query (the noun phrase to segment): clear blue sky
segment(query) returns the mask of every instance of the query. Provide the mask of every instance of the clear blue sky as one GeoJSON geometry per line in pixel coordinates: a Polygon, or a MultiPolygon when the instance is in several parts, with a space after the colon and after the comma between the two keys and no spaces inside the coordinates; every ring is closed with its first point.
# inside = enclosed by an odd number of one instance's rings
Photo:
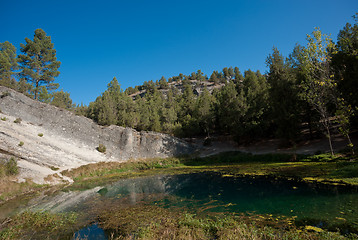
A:
{"type": "Polygon", "coordinates": [[[107,84],[116,76],[123,89],[131,86],[140,85],[145,81],[156,80],[163,76],[167,78],[181,73],[188,74],[199,69],[209,76],[213,70],[221,70],[225,67],[236,66],[243,72],[248,69],[259,70],[264,74],[267,70],[265,61],[275,45],[286,57],[292,50],[296,43],[306,44],[305,36],[318,27],[325,33],[330,33],[334,41],[339,31],[348,22],[353,22],[352,16],[358,11],[358,0],[312,0],[296,1],[266,0],[258,1],[222,0],[218,1],[172,0],[159,1],[151,0],[86,1],[68,0],[55,1],[17,0],[0,0],[1,13],[0,20],[3,24],[0,30],[0,42],[9,41],[14,44],[20,54],[20,43],[25,43],[24,37],[33,38],[35,28],[41,28],[51,37],[57,52],[57,59],[62,62],[60,69],[61,74],[56,80],[64,90],[70,93],[74,102],[87,104],[106,90],[107,84]]]}

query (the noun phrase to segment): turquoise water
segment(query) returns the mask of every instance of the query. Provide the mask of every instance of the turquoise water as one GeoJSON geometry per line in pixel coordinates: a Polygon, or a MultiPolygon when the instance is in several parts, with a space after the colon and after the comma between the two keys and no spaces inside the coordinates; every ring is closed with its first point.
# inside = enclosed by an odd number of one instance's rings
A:
{"type": "Polygon", "coordinates": [[[340,227],[342,232],[355,232],[358,227],[358,188],[349,186],[335,186],[317,183],[311,183],[295,180],[279,179],[265,176],[259,177],[237,177],[227,176],[212,172],[203,172],[205,173],[186,174],[170,176],[159,176],[122,180],[104,187],[97,191],[97,197],[89,206],[95,205],[110,199],[112,204],[125,198],[127,203],[134,204],[145,201],[165,207],[184,207],[193,212],[197,211],[204,212],[222,212],[252,214],[270,214],[277,216],[295,217],[296,223],[304,225],[308,224],[333,230],[340,227]]]}
{"type": "MultiPolygon", "coordinates": [[[[202,173],[145,177],[132,179],[126,179],[110,184],[83,191],[65,192],[60,192],[54,195],[43,196],[32,199],[28,204],[28,208],[35,210],[48,210],[54,212],[63,212],[74,211],[83,213],[87,221],[94,222],[97,215],[96,208],[121,204],[128,204],[133,205],[144,202],[155,204],[168,208],[175,207],[183,207],[193,212],[226,212],[242,214],[270,214],[277,216],[296,217],[296,224],[309,224],[329,229],[340,227],[342,231],[355,232],[358,228],[358,187],[344,186],[335,186],[318,183],[312,183],[296,180],[279,179],[265,176],[254,177],[240,176],[236,177],[223,175],[215,172],[204,172],[202,173]]],[[[106,239],[105,233],[94,223],[78,232],[76,236],[86,235],[90,239],[106,239]]]]}

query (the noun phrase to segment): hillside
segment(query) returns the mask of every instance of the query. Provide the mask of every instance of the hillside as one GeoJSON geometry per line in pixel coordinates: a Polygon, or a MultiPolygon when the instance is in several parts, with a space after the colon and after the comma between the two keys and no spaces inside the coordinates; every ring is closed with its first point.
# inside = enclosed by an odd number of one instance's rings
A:
{"type": "Polygon", "coordinates": [[[0,123],[0,158],[7,159],[12,156],[17,159],[20,170],[19,180],[29,178],[36,182],[41,183],[45,182],[44,178],[50,174],[59,174],[63,170],[80,166],[86,164],[103,161],[124,161],[132,159],[175,156],[181,154],[191,153],[194,148],[186,142],[174,137],[165,134],[143,131],[139,132],[133,129],[116,126],[99,126],[91,120],[82,116],[78,116],[69,111],[58,108],[54,106],[35,101],[11,89],[0,86],[0,115],[2,119],[0,123]],[[106,148],[106,153],[101,153],[95,149],[102,143],[106,148]],[[14,122],[17,118],[22,120],[18,123],[14,122]],[[24,146],[19,146],[21,141],[24,146]]]}
{"type": "MultiPolygon", "coordinates": [[[[226,85],[224,84],[226,83],[218,83],[216,84],[207,80],[188,80],[189,85],[192,87],[194,95],[198,96],[202,94],[205,88],[210,92],[208,93],[212,93],[214,89],[219,89],[226,85]]],[[[166,96],[169,89],[173,89],[181,93],[183,93],[185,88],[185,83],[182,81],[177,81],[173,82],[170,82],[166,88],[160,88],[158,85],[159,92],[160,92],[165,96],[166,96]]],[[[145,97],[148,91],[144,86],[140,86],[141,90],[136,92],[129,95],[133,100],[137,99],[139,97],[145,97]]]]}

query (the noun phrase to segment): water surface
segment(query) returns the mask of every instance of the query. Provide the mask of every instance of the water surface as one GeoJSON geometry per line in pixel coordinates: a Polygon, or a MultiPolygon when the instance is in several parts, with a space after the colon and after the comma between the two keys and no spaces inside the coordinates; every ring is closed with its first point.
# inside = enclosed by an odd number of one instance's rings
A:
{"type": "MultiPolygon", "coordinates": [[[[357,187],[345,186],[336,186],[319,183],[311,183],[302,181],[282,179],[262,176],[255,177],[241,176],[229,176],[214,172],[204,172],[189,174],[154,176],[120,180],[114,183],[82,191],[62,191],[54,195],[45,195],[31,199],[26,206],[32,210],[48,210],[54,212],[63,212],[74,211],[83,213],[90,222],[96,217],[96,207],[110,207],[114,204],[127,204],[134,205],[140,202],[147,202],[151,204],[158,204],[166,208],[177,207],[184,207],[190,211],[209,212],[224,212],[248,214],[270,214],[278,216],[296,217],[297,221],[310,220],[322,225],[328,224],[339,224],[343,222],[358,227],[358,192],[357,187]]],[[[95,234],[100,234],[101,230],[95,225],[90,225],[88,229],[95,229],[95,234]]]]}

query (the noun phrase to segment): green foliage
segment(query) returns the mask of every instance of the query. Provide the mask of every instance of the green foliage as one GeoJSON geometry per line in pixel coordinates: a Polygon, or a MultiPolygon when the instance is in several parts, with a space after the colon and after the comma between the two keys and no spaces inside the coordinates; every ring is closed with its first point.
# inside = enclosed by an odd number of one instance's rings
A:
{"type": "Polygon", "coordinates": [[[0,43],[0,85],[7,86],[5,87],[15,88],[16,82],[13,76],[18,68],[18,65],[16,55],[16,49],[10,42],[6,41],[2,43],[0,43]]]}
{"type": "Polygon", "coordinates": [[[18,169],[17,162],[14,157],[12,157],[8,160],[1,160],[0,163],[0,177],[3,176],[9,176],[18,174],[18,169]]]}
{"type": "Polygon", "coordinates": [[[11,220],[6,223],[5,227],[1,229],[0,234],[0,239],[33,239],[34,235],[37,239],[68,239],[73,233],[75,224],[77,220],[77,214],[73,213],[55,214],[48,212],[34,212],[26,211],[11,218],[11,220]]]}
{"type": "Polygon", "coordinates": [[[301,62],[301,70],[304,77],[304,80],[301,85],[302,89],[301,97],[314,109],[319,113],[321,120],[320,122],[324,128],[328,139],[332,155],[334,154],[331,139],[330,128],[331,124],[330,120],[331,114],[329,110],[329,104],[331,104],[337,96],[335,94],[337,85],[334,80],[334,74],[331,67],[331,54],[329,53],[335,52],[335,47],[332,41],[328,35],[322,34],[320,30],[316,29],[312,34],[314,36],[307,35],[307,46],[304,47],[299,58],[301,62]]]}
{"type": "MultiPolygon", "coordinates": [[[[119,235],[118,239],[124,239],[131,238],[134,234],[137,239],[218,239],[222,240],[227,239],[252,239],[261,240],[298,239],[346,239],[337,233],[333,233],[325,231],[319,228],[319,232],[303,230],[297,228],[293,226],[289,226],[290,219],[282,220],[279,227],[275,222],[273,218],[262,215],[254,215],[250,217],[241,216],[237,216],[229,214],[216,214],[198,215],[190,213],[186,210],[174,208],[168,209],[163,207],[144,204],[137,204],[134,206],[113,206],[111,210],[105,209],[101,212],[99,218],[101,226],[108,232],[114,232],[119,235]]],[[[315,229],[312,227],[306,229],[315,229]]]]}
{"type": "Polygon", "coordinates": [[[43,137],[43,133],[39,133],[38,135],[39,137],[43,137]]]}
{"type": "MultiPolygon", "coordinates": [[[[339,33],[337,39],[337,50],[339,50],[332,55],[332,60],[336,81],[338,85],[338,88],[347,104],[351,106],[353,111],[358,108],[358,95],[356,94],[358,91],[358,85],[356,81],[358,77],[358,13],[357,12],[354,17],[354,24],[348,23],[343,28],[339,33]]],[[[358,114],[354,118],[355,122],[358,122],[358,114]]]]}
{"type": "Polygon", "coordinates": [[[1,120],[3,121],[7,121],[7,118],[6,117],[2,117],[1,120]]]}
{"type": "Polygon", "coordinates": [[[72,101],[72,100],[69,93],[65,92],[61,89],[61,91],[54,92],[52,95],[52,100],[50,103],[55,106],[66,109],[70,110],[71,109],[74,107],[72,101]]]}
{"type": "Polygon", "coordinates": [[[268,83],[270,84],[269,93],[269,98],[271,109],[271,117],[276,128],[275,130],[276,136],[282,139],[286,142],[294,141],[298,138],[299,132],[299,126],[301,122],[300,112],[299,89],[294,73],[287,60],[285,62],[282,56],[276,48],[274,48],[273,53],[268,56],[266,63],[269,68],[268,79],[268,83]]]}
{"type": "Polygon", "coordinates": [[[19,147],[20,145],[20,147],[24,145],[24,142],[20,141],[18,145],[19,147]]]}
{"type": "Polygon", "coordinates": [[[355,74],[358,44],[356,38],[358,26],[348,24],[340,33],[336,47],[329,36],[322,34],[318,29],[313,32],[312,36],[307,35],[307,46],[297,45],[286,60],[275,47],[266,62],[270,72],[264,75],[257,71],[246,70],[242,76],[238,67],[225,67],[220,71],[213,71],[209,79],[200,69],[188,75],[181,74],[169,78],[170,86],[164,77],[155,82],[151,80],[133,88],[128,88],[123,94],[116,78],[108,85],[108,89],[85,109],[86,115],[101,125],[109,125],[113,124],[132,127],[138,130],[155,131],[163,132],[182,137],[207,136],[211,134],[227,134],[233,136],[237,142],[249,142],[258,137],[270,137],[275,136],[282,139],[282,143],[286,145],[292,145],[297,141],[311,137],[321,136],[323,131],[330,138],[331,120],[334,116],[340,127],[341,133],[349,139],[349,132],[356,127],[358,122],[351,122],[355,117],[354,113],[358,106],[355,102],[356,94],[355,74]],[[133,99],[127,95],[142,91],[133,99]],[[210,92],[206,90],[204,86],[211,87],[210,92]]]}
{"type": "Polygon", "coordinates": [[[168,83],[164,76],[163,75],[159,81],[159,85],[160,89],[168,89],[168,83]]]}
{"type": "Polygon", "coordinates": [[[43,29],[37,29],[36,28],[33,41],[25,37],[26,44],[20,44],[22,54],[17,57],[19,58],[20,70],[19,76],[27,81],[33,85],[34,98],[37,100],[41,85],[46,85],[47,90],[53,90],[58,88],[58,84],[53,83],[54,79],[59,75],[58,67],[59,68],[61,63],[57,61],[56,54],[56,50],[54,49],[54,45],[51,41],[51,37],[46,35],[43,29]]]}
{"type": "Polygon", "coordinates": [[[98,144],[100,145],[96,148],[97,150],[98,151],[102,153],[105,153],[106,151],[106,147],[102,144],[98,144]]]}
{"type": "Polygon", "coordinates": [[[14,123],[18,123],[17,124],[21,123],[22,119],[20,118],[16,118],[14,121],[14,123]]]}

